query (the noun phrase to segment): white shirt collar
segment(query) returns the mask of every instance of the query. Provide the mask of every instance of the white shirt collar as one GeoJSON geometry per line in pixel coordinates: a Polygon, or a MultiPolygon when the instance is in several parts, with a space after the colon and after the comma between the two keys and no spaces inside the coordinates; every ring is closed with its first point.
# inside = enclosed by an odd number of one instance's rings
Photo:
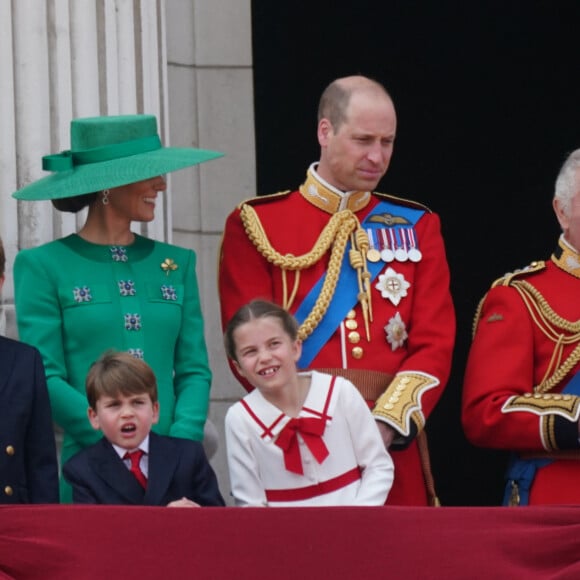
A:
{"type": "Polygon", "coordinates": [[[149,454],[149,433],[137,448],[126,449],[115,444],[111,444],[122,460],[127,452],[135,451],[137,449],[141,449],[145,454],[149,454]]]}

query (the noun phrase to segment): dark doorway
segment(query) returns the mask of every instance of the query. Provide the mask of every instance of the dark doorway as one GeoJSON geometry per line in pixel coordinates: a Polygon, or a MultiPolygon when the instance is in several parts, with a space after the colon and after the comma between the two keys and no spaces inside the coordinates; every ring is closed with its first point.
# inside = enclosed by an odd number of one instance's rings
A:
{"type": "Polygon", "coordinates": [[[496,505],[502,500],[504,453],[474,448],[464,439],[459,417],[462,378],[476,305],[494,279],[533,260],[548,258],[560,233],[550,205],[556,173],[566,154],[580,146],[580,114],[579,43],[580,3],[576,0],[511,0],[463,1],[315,0],[308,2],[253,0],[254,69],[258,181],[258,195],[293,188],[303,181],[307,166],[317,159],[316,110],[320,92],[334,77],[359,73],[381,80],[391,92],[398,110],[399,125],[394,157],[379,190],[423,202],[441,215],[452,277],[452,287],[458,318],[457,344],[451,380],[428,428],[438,492],[444,505],[496,505]]]}

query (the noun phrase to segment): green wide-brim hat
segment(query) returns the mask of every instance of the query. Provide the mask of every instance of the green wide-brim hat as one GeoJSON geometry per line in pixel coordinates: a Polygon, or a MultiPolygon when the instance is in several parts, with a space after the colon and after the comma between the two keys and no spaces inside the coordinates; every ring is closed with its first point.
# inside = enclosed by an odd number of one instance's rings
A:
{"type": "Polygon", "coordinates": [[[155,115],[120,115],[72,119],[70,128],[71,150],[43,157],[43,169],[52,173],[16,191],[11,195],[16,199],[29,201],[62,199],[100,191],[136,182],[205,162],[223,156],[220,152],[193,148],[163,147],[157,129],[157,121],[155,115]]]}

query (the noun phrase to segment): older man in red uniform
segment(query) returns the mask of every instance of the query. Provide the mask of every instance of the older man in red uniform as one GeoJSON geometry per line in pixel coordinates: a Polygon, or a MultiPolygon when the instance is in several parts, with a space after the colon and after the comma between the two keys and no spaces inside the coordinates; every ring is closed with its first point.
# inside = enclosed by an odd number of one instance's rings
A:
{"type": "Polygon", "coordinates": [[[553,207],[562,231],[557,247],[550,260],[534,262],[526,268],[507,275],[496,281],[480,303],[476,316],[475,332],[467,363],[462,401],[462,420],[467,439],[479,446],[513,451],[513,458],[508,469],[504,505],[551,504],[580,504],[580,450],[578,422],[580,413],[580,265],[580,149],[571,154],[565,162],[556,181],[553,207]]]}
{"type": "Polygon", "coordinates": [[[424,436],[425,423],[440,397],[449,375],[455,335],[455,315],[449,288],[449,272],[438,216],[420,203],[372,192],[389,167],[396,133],[396,114],[391,98],[382,85],[366,77],[354,76],[335,80],[325,89],[319,104],[317,136],[321,149],[320,160],[309,167],[305,181],[298,190],[251,199],[239,205],[227,218],[222,243],[219,270],[219,288],[223,326],[240,306],[258,297],[274,300],[296,315],[304,350],[298,366],[347,376],[359,388],[371,406],[386,446],[392,452],[396,478],[387,503],[401,505],[427,505],[435,501],[424,436]]]}

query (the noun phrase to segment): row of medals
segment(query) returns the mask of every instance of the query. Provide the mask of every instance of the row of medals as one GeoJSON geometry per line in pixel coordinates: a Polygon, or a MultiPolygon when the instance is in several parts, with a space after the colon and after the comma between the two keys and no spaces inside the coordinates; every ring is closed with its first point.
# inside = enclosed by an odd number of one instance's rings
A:
{"type": "MultiPolygon", "coordinates": [[[[412,262],[419,262],[422,258],[422,254],[415,244],[407,248],[406,244],[399,245],[398,236],[391,235],[391,240],[397,238],[396,243],[389,246],[387,242],[387,230],[367,230],[369,241],[371,246],[366,255],[367,260],[374,263],[381,260],[388,263],[394,261],[404,262],[408,260],[412,262]],[[382,237],[385,242],[381,249],[381,244],[376,244],[373,235],[373,231],[381,232],[377,237],[382,237]]],[[[400,230],[402,240],[405,238],[402,227],[400,230]]],[[[413,240],[416,238],[413,231],[413,240]]]]}

